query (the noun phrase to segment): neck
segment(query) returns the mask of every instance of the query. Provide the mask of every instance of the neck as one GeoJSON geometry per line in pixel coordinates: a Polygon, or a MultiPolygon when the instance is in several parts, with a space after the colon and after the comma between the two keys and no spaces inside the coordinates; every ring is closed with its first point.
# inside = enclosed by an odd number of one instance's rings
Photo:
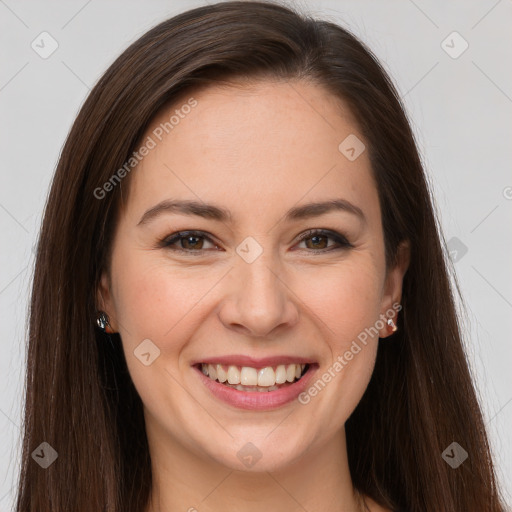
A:
{"type": "Polygon", "coordinates": [[[197,454],[175,439],[171,439],[168,434],[164,437],[148,425],[148,438],[152,463],[153,484],[149,503],[146,512],[165,512],[171,510],[179,510],[190,512],[217,512],[221,510],[239,510],[245,512],[260,512],[264,510],[277,510],[319,512],[363,512],[367,509],[353,489],[349,471],[344,430],[340,431],[325,444],[313,446],[292,463],[272,471],[236,470],[223,465],[205,455],[197,454]]]}

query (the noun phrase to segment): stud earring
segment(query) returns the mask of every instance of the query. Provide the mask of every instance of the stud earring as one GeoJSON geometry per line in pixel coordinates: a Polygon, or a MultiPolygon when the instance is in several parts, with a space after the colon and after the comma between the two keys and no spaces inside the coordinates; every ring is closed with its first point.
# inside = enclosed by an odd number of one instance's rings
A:
{"type": "Polygon", "coordinates": [[[390,317],[387,321],[387,323],[393,333],[397,331],[397,327],[391,318],[390,317]]]}
{"type": "Polygon", "coordinates": [[[98,327],[104,332],[109,334],[114,332],[111,327],[109,322],[109,318],[107,314],[105,312],[101,311],[100,311],[96,320],[98,327]]]}

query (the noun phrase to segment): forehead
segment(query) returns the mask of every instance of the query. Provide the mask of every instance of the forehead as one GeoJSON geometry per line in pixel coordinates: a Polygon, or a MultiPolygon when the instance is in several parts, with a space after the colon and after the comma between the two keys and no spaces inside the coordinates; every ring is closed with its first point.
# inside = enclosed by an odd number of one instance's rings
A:
{"type": "Polygon", "coordinates": [[[378,215],[378,201],[367,150],[363,151],[357,159],[351,161],[340,149],[340,144],[349,137],[355,137],[364,143],[357,121],[344,103],[319,86],[308,83],[282,81],[202,87],[182,96],[171,105],[161,110],[150,125],[143,139],[153,141],[154,146],[132,172],[128,208],[139,211],[167,198],[185,198],[221,204],[241,217],[261,216],[268,212],[287,208],[296,203],[341,196],[353,202],[364,201],[369,214],[378,215]]]}

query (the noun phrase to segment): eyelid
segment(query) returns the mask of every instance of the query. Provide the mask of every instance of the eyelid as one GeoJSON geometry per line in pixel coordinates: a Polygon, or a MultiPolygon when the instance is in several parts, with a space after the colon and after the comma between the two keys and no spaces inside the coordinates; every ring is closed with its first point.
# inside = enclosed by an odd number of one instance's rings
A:
{"type": "Polygon", "coordinates": [[[321,228],[312,228],[307,230],[299,235],[299,240],[303,240],[310,237],[317,235],[328,236],[332,238],[338,239],[341,241],[348,241],[344,235],[335,231],[329,229],[321,228]]]}

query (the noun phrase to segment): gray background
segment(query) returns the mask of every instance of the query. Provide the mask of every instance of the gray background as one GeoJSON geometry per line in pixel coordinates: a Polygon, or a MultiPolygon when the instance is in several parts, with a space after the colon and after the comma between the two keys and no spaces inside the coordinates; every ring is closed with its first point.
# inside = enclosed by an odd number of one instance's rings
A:
{"type": "MultiPolygon", "coordinates": [[[[385,1],[338,1],[304,0],[297,4],[312,13],[344,25],[367,42],[389,71],[404,99],[433,189],[443,230],[461,286],[468,313],[466,327],[470,341],[469,357],[477,382],[500,476],[510,503],[512,492],[512,339],[512,257],[512,175],[510,171],[512,138],[512,65],[512,0],[434,2],[419,0],[385,1]],[[447,54],[461,51],[463,40],[447,36],[456,30],[470,46],[457,59],[447,54]]],[[[1,63],[0,68],[0,225],[2,242],[0,248],[0,434],[0,512],[12,510],[18,469],[25,352],[26,311],[34,257],[32,251],[37,235],[49,183],[69,128],[91,87],[123,49],[155,24],[179,12],[206,3],[201,1],[40,1],[0,0],[1,63]],[[45,30],[59,43],[56,51],[44,60],[30,45],[45,30]]]]}

